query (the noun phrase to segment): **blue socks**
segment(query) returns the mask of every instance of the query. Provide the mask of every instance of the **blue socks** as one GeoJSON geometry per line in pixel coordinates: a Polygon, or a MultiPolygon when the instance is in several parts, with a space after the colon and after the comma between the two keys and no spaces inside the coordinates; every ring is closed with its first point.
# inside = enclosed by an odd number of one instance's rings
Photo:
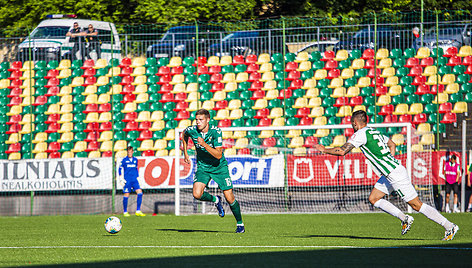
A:
{"type": "Polygon", "coordinates": [[[128,201],[128,197],[123,197],[123,210],[125,214],[127,211],[128,201]]]}
{"type": "Polygon", "coordinates": [[[140,211],[141,209],[140,210],[141,206],[143,193],[139,193],[141,194],[137,194],[137,211],[140,211]]]}

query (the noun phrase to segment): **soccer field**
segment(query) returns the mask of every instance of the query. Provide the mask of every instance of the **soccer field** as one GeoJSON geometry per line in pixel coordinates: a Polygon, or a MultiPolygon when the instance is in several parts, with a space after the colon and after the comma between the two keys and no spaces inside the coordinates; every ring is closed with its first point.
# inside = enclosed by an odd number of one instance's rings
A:
{"type": "Polygon", "coordinates": [[[136,265],[159,266],[224,267],[228,266],[249,267],[261,266],[272,267],[315,267],[352,266],[357,267],[369,265],[381,266],[468,266],[472,253],[472,214],[447,214],[448,218],[460,226],[460,230],[453,241],[440,241],[444,234],[444,229],[419,214],[413,214],[415,221],[410,232],[404,236],[400,236],[401,226],[397,219],[382,213],[366,214],[340,214],[244,215],[246,234],[235,234],[235,220],[231,214],[222,219],[215,215],[179,216],[168,215],[122,218],[123,228],[116,236],[106,233],[102,224],[109,215],[10,217],[0,217],[0,266],[73,266],[132,266],[136,265]]]}

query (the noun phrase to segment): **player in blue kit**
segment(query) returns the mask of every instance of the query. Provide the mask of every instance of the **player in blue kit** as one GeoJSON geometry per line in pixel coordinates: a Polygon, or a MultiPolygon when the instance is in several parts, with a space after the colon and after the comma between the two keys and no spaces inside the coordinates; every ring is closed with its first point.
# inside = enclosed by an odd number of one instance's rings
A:
{"type": "Polygon", "coordinates": [[[127,217],[131,215],[127,212],[128,200],[131,191],[135,191],[137,195],[137,205],[136,216],[145,216],[145,214],[140,211],[141,206],[143,193],[141,188],[137,179],[139,175],[138,172],[138,159],[132,155],[134,151],[133,147],[129,146],[127,149],[127,156],[121,162],[119,170],[120,181],[124,180],[123,193],[123,208],[124,212],[123,216],[127,217]],[[124,174],[124,178],[123,180],[122,173],[122,169],[124,174]]]}

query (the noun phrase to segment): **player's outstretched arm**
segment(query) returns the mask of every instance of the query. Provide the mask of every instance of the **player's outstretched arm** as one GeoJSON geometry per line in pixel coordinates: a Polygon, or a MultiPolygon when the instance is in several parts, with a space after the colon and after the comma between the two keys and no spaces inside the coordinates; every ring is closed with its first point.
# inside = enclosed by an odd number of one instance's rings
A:
{"type": "Polygon", "coordinates": [[[183,137],[182,141],[183,145],[184,161],[185,163],[190,164],[190,161],[187,150],[188,146],[188,139],[189,137],[185,131],[183,133],[183,137]]]}
{"type": "Polygon", "coordinates": [[[316,149],[323,153],[334,155],[343,156],[351,151],[354,147],[355,146],[348,142],[343,145],[344,146],[332,148],[327,149],[322,145],[318,144],[314,146],[315,148],[316,149]]]}

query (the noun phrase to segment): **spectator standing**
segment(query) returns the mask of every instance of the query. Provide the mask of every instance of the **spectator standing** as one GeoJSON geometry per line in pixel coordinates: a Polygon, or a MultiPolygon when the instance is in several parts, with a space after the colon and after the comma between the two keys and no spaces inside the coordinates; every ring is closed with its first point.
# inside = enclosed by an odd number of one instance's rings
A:
{"type": "Polygon", "coordinates": [[[65,35],[70,37],[70,38],[69,42],[73,42],[74,44],[71,53],[71,60],[73,60],[77,59],[77,58],[76,54],[78,50],[80,55],[81,55],[81,59],[84,59],[84,51],[83,47],[84,43],[84,38],[83,40],[84,33],[82,29],[79,26],[78,22],[74,22],[73,27],[73,28],[65,35]]]}
{"type": "Polygon", "coordinates": [[[457,205],[458,201],[459,184],[460,174],[460,168],[456,161],[456,155],[451,155],[448,162],[446,162],[443,173],[445,177],[446,183],[446,212],[451,213],[449,205],[449,201],[451,189],[454,193],[454,198],[453,202],[454,206],[453,208],[453,212],[460,212],[457,205]]]}
{"type": "Polygon", "coordinates": [[[417,41],[419,37],[420,39],[420,29],[418,27],[414,27],[412,30],[412,43],[411,47],[415,49],[416,50],[421,46],[418,46],[417,41]]]}
{"type": "Polygon", "coordinates": [[[86,58],[91,59],[90,53],[95,50],[97,54],[97,59],[101,59],[101,41],[98,36],[98,30],[94,28],[92,24],[89,24],[88,29],[84,32],[86,33],[85,40],[86,44],[87,42],[86,58]]]}

